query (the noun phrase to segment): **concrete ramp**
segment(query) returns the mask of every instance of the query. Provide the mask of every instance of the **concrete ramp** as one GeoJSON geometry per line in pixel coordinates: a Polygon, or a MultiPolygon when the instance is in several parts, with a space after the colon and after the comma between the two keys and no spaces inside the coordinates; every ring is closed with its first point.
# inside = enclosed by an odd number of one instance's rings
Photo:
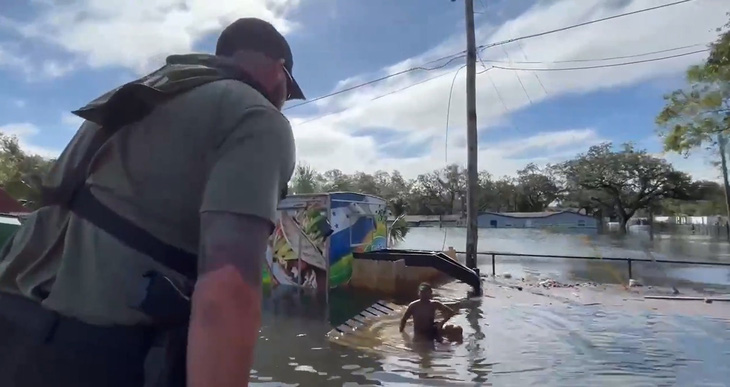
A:
{"type": "Polygon", "coordinates": [[[388,316],[399,316],[401,312],[402,307],[385,301],[378,301],[351,318],[331,330],[327,335],[331,338],[336,338],[344,335],[353,333],[364,327],[371,325],[379,319],[388,316]]]}
{"type": "MultiPolygon", "coordinates": [[[[384,249],[375,251],[352,253],[356,261],[390,262],[395,263],[401,261],[408,268],[430,268],[442,273],[452,278],[472,286],[477,293],[481,288],[481,280],[479,275],[476,271],[465,266],[442,252],[415,250],[406,250],[384,249]]],[[[398,268],[392,268],[394,278],[404,277],[403,273],[398,273],[398,268]]],[[[353,273],[366,278],[376,273],[353,273]]],[[[379,267],[372,270],[382,271],[379,267]]]]}

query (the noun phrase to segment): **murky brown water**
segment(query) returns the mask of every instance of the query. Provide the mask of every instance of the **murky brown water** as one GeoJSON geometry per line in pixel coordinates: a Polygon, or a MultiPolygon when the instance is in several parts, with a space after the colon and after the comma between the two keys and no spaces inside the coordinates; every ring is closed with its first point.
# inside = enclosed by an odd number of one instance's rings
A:
{"type": "MultiPolygon", "coordinates": [[[[392,385],[403,384],[426,385],[584,386],[592,385],[653,386],[726,386],[730,377],[730,321],[718,319],[633,311],[603,310],[601,306],[579,306],[555,302],[545,305],[517,304],[485,298],[466,299],[467,286],[452,282],[437,291],[444,300],[458,303],[459,315],[452,321],[464,327],[465,343],[439,346],[429,350],[412,347],[397,330],[397,317],[385,318],[358,338],[336,344],[327,340],[325,335],[331,328],[327,320],[346,319],[375,300],[366,296],[338,292],[331,296],[329,317],[323,305],[310,302],[303,305],[295,295],[267,305],[251,386],[278,385],[392,385]]],[[[495,230],[512,232],[481,235],[480,249],[530,253],[583,255],[598,252],[608,256],[645,256],[643,241],[630,239],[620,242],[606,238],[586,238],[575,235],[544,235],[530,230],[515,239],[515,230],[495,230]]],[[[499,257],[498,272],[559,278],[603,280],[625,276],[625,268],[608,266],[603,262],[527,260],[517,261],[499,257]]],[[[663,268],[648,263],[646,267],[633,269],[649,281],[654,278],[672,283],[709,282],[708,286],[730,284],[730,273],[723,269],[663,268]]],[[[676,247],[677,241],[659,241],[647,251],[663,258],[687,259],[687,252],[699,259],[716,259],[728,253],[728,246],[691,243],[676,247]]],[[[401,248],[441,249],[444,231],[436,229],[414,229],[401,248]]],[[[459,249],[463,242],[461,230],[450,230],[446,244],[459,249]]],[[[483,273],[491,270],[489,259],[481,260],[483,273]]]]}

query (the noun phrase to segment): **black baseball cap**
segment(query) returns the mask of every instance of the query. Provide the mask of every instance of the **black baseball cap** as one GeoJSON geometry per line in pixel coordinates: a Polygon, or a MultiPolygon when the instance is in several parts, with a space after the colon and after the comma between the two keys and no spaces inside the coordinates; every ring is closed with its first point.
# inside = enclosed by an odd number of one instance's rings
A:
{"type": "Polygon", "coordinates": [[[272,24],[257,18],[240,18],[224,29],[218,39],[216,46],[216,55],[230,57],[240,50],[250,50],[259,52],[273,59],[283,59],[285,68],[289,76],[290,82],[288,86],[289,99],[305,99],[303,92],[293,76],[293,58],[290,46],[282,34],[278,32],[272,24]]]}

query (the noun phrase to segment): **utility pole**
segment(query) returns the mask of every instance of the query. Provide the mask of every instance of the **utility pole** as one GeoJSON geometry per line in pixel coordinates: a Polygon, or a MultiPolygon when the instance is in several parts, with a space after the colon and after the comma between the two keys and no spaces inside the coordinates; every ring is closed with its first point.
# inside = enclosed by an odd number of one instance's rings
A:
{"type": "Polygon", "coordinates": [[[717,136],[721,161],[721,165],[722,171],[724,188],[726,203],[726,209],[728,218],[728,222],[726,222],[725,227],[726,238],[730,243],[730,184],[728,176],[727,161],[727,151],[726,147],[727,143],[727,140],[723,134],[719,133],[717,136]]]}
{"type": "Polygon", "coordinates": [[[467,143],[467,230],[466,253],[466,263],[469,268],[477,269],[477,244],[478,240],[477,231],[477,193],[478,189],[477,130],[476,95],[476,50],[474,16],[474,5],[473,0],[465,0],[466,34],[467,43],[466,84],[467,143]]]}

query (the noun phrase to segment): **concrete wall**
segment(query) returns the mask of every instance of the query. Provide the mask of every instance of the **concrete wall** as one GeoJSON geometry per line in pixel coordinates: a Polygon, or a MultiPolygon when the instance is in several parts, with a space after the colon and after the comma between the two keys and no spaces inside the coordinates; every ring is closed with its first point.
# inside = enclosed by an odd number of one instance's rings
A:
{"type": "Polygon", "coordinates": [[[570,212],[563,212],[543,217],[511,217],[506,214],[485,213],[478,216],[478,227],[483,228],[530,228],[553,227],[590,228],[597,228],[597,220],[592,217],[570,212]]]}
{"type": "MultiPolygon", "coordinates": [[[[431,283],[440,280],[444,278],[444,274],[435,269],[426,267],[407,267],[404,261],[400,260],[392,262],[388,261],[379,261],[359,259],[353,260],[353,271],[350,286],[354,288],[391,295],[406,294],[412,294],[419,284],[423,282],[427,282],[431,283]]],[[[445,251],[447,255],[456,260],[456,252],[452,249],[445,251]]]]}

